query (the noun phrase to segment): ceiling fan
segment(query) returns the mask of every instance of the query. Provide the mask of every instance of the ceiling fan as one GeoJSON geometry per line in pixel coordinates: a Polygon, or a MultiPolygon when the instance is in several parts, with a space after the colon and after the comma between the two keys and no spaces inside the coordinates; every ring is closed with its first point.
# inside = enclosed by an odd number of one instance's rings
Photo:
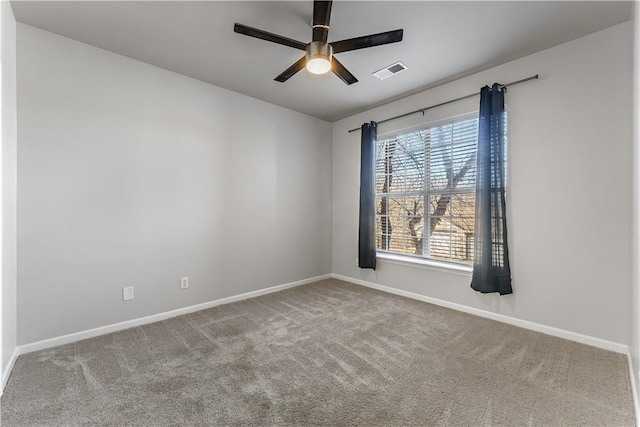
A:
{"type": "Polygon", "coordinates": [[[328,43],[328,35],[332,1],[314,1],[312,28],[312,39],[311,43],[305,43],[258,29],[241,24],[235,23],[234,32],[261,39],[305,51],[305,55],[273,80],[283,83],[299,71],[306,67],[308,71],[314,74],[323,74],[331,71],[339,77],[345,84],[350,85],[357,82],[357,78],[346,69],[333,55],[344,52],[403,41],[403,29],[391,31],[328,43]]]}

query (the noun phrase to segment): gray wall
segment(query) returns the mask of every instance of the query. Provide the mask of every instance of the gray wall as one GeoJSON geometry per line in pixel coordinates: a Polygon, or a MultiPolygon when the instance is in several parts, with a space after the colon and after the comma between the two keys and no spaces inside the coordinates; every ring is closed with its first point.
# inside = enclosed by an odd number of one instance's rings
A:
{"type": "MultiPolygon", "coordinates": [[[[631,124],[632,85],[631,24],[627,22],[617,26],[334,123],[333,132],[333,269],[335,273],[467,306],[622,344],[628,344],[630,327],[629,288],[631,280],[632,145],[631,124]],[[350,134],[346,131],[368,121],[382,119],[478,91],[482,85],[516,80],[538,73],[539,80],[508,89],[507,100],[509,112],[508,181],[509,236],[514,294],[503,297],[479,294],[470,289],[468,276],[380,261],[376,272],[356,268],[358,215],[359,131],[350,134]]],[[[405,119],[381,125],[377,131],[381,134],[476,110],[476,98],[472,103],[464,102],[405,119]]]]}
{"type": "Polygon", "coordinates": [[[0,4],[2,17],[1,26],[2,99],[2,296],[2,329],[1,333],[2,349],[2,371],[6,382],[9,373],[7,369],[17,347],[17,260],[16,235],[17,231],[16,218],[16,196],[17,156],[16,144],[17,138],[16,74],[16,22],[9,2],[4,0],[0,4]]]}
{"type": "Polygon", "coordinates": [[[632,371],[635,378],[636,384],[640,385],[640,366],[639,362],[640,352],[640,9],[638,2],[634,2],[632,22],[633,28],[633,67],[634,85],[633,96],[634,100],[633,113],[634,152],[633,157],[633,211],[632,272],[632,280],[630,290],[630,327],[629,346],[633,367],[632,371]]]}
{"type": "Polygon", "coordinates": [[[38,29],[18,23],[18,106],[19,110],[18,209],[18,329],[19,345],[325,274],[331,271],[331,124],[225,90],[38,29]],[[135,300],[121,302],[122,286],[135,286],[135,300]],[[190,290],[179,290],[179,277],[190,276],[190,290]]]}
{"type": "MultiPolygon", "coordinates": [[[[19,344],[23,344],[319,275],[332,272],[619,343],[630,343],[637,361],[637,321],[637,304],[627,302],[635,264],[630,257],[632,216],[631,69],[631,24],[627,23],[334,123],[331,149],[331,124],[246,97],[24,25],[19,24],[19,230],[19,344]],[[347,134],[346,129],[475,91],[484,84],[513,80],[540,72],[541,79],[508,91],[510,115],[509,178],[510,238],[515,295],[508,296],[479,295],[468,288],[468,276],[381,261],[377,272],[357,270],[358,133],[347,134]],[[121,302],[121,286],[136,286],[136,300],[121,302]],[[178,290],[178,277],[187,275],[192,279],[189,291],[178,290]]],[[[476,109],[474,100],[380,127],[382,134],[476,109]]]]}

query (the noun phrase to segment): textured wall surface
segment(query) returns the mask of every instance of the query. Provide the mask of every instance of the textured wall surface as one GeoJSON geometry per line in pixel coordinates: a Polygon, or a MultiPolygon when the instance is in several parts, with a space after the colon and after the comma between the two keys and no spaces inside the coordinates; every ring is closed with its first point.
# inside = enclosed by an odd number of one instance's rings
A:
{"type": "Polygon", "coordinates": [[[2,299],[2,372],[8,377],[9,372],[6,370],[16,350],[17,342],[17,183],[17,115],[16,88],[16,23],[9,1],[2,1],[0,5],[2,18],[1,27],[2,103],[2,299]]]}
{"type": "MultiPolygon", "coordinates": [[[[333,124],[333,273],[388,286],[471,307],[622,344],[629,342],[629,288],[631,279],[632,145],[632,66],[631,23],[627,22],[501,66],[366,112],[333,124]],[[512,82],[535,74],[540,74],[539,80],[510,88],[506,98],[508,110],[508,226],[514,294],[504,297],[477,294],[469,288],[470,276],[395,264],[381,260],[377,272],[356,268],[358,228],[359,132],[346,133],[365,122],[383,119],[478,91],[483,85],[512,82]]],[[[379,135],[477,110],[478,100],[474,99],[379,126],[379,135]]]]}
{"type": "Polygon", "coordinates": [[[287,110],[25,25],[18,24],[19,176],[19,344],[28,343],[329,273],[331,269],[331,123],[287,110]],[[123,302],[121,288],[135,286],[135,300],[123,302]],[[179,290],[179,277],[190,276],[190,289],[179,290]]]}

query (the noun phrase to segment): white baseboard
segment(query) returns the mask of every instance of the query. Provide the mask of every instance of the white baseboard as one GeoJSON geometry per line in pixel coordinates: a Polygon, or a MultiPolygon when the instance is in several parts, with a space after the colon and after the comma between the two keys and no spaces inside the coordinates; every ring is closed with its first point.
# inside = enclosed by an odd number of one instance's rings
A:
{"type": "Polygon", "coordinates": [[[638,419],[640,415],[640,406],[638,398],[638,393],[636,380],[636,376],[634,371],[635,369],[632,360],[630,352],[628,346],[627,349],[626,354],[629,368],[629,372],[632,392],[632,396],[634,405],[635,412],[636,426],[640,426],[640,420],[638,419]]]}
{"type": "Polygon", "coordinates": [[[0,396],[2,396],[5,387],[8,381],[10,375],[16,362],[17,358],[19,354],[19,350],[17,346],[13,352],[10,359],[8,364],[2,373],[2,382],[0,390],[0,396]]]}
{"type": "Polygon", "coordinates": [[[537,323],[483,310],[435,298],[366,281],[337,274],[331,274],[333,278],[359,285],[421,301],[486,318],[513,325],[519,327],[557,337],[603,349],[623,354],[628,353],[628,348],[626,345],[597,338],[537,323]]]}
{"type": "Polygon", "coordinates": [[[331,274],[323,275],[288,283],[207,302],[166,312],[87,330],[18,346],[18,354],[24,354],[40,350],[54,347],[123,330],[164,320],[170,318],[206,309],[275,292],[303,285],[324,279],[331,278],[331,274]]]}
{"type": "MultiPolygon", "coordinates": [[[[303,285],[328,278],[333,278],[421,301],[490,319],[588,345],[623,354],[629,354],[628,347],[622,344],[608,341],[593,337],[487,311],[378,284],[337,274],[327,274],[306,279],[203,303],[166,312],[118,323],[18,346],[13,354],[10,362],[3,372],[2,383],[2,390],[7,381],[18,355],[62,345],[130,328],[155,322],[209,308],[255,297],[303,285]]],[[[631,375],[632,386],[634,395],[634,400],[637,410],[638,402],[635,376],[631,375]]],[[[630,370],[632,365],[629,360],[630,370]]]]}

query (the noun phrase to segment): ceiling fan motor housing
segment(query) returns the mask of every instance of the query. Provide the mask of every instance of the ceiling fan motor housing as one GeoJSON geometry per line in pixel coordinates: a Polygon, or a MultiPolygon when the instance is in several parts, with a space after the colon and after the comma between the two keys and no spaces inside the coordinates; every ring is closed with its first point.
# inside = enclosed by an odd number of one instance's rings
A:
{"type": "Polygon", "coordinates": [[[314,68],[319,70],[318,74],[330,71],[333,52],[333,50],[330,44],[321,42],[310,42],[307,47],[306,52],[306,59],[307,69],[314,74],[314,68]],[[325,69],[328,65],[329,69],[325,69]]]}

